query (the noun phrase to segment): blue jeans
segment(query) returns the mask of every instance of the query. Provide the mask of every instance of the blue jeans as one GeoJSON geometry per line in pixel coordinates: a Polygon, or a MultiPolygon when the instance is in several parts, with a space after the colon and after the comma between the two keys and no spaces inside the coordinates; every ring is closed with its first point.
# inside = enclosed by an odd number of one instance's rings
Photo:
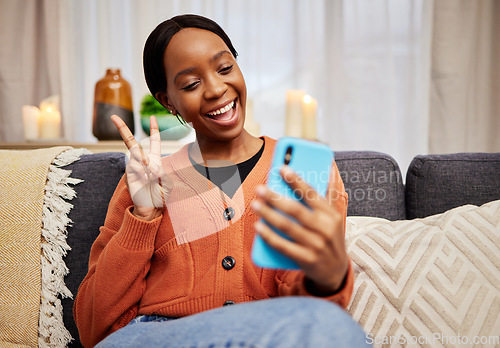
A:
{"type": "Polygon", "coordinates": [[[104,339],[97,347],[101,348],[112,347],[167,347],[206,348],[253,347],[257,348],[272,347],[296,348],[309,347],[364,347],[369,346],[364,332],[343,309],[336,305],[320,299],[301,297],[281,297],[272,299],[250,302],[222,307],[178,319],[156,319],[146,316],[138,319],[104,339]]]}

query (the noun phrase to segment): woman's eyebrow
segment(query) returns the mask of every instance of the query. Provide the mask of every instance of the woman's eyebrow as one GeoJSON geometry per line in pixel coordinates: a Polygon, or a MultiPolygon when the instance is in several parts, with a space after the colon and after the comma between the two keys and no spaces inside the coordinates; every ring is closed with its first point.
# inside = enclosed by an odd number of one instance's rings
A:
{"type": "Polygon", "coordinates": [[[228,54],[232,54],[228,51],[226,50],[222,50],[224,51],[221,51],[217,53],[212,57],[210,61],[213,62],[220,58],[221,57],[225,54],[227,53],[228,54]]]}
{"type": "MultiPolygon", "coordinates": [[[[189,67],[177,73],[174,78],[174,84],[175,82],[179,76],[192,73],[192,72],[196,70],[196,68],[194,67],[189,67]]],[[[226,49],[215,54],[210,60],[211,64],[212,63],[217,60],[225,54],[232,54],[228,51],[226,49]]]]}
{"type": "Polygon", "coordinates": [[[182,70],[175,75],[174,80],[174,84],[178,78],[182,75],[190,74],[191,73],[197,69],[195,67],[192,67],[182,70]]]}

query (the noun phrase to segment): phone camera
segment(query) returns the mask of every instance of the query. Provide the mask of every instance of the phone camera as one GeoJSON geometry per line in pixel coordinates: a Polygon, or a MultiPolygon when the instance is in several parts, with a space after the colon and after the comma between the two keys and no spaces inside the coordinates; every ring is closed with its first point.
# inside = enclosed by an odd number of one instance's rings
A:
{"type": "Polygon", "coordinates": [[[293,150],[291,146],[289,146],[286,151],[284,159],[284,164],[287,165],[290,163],[292,156],[292,152],[293,150]]]}

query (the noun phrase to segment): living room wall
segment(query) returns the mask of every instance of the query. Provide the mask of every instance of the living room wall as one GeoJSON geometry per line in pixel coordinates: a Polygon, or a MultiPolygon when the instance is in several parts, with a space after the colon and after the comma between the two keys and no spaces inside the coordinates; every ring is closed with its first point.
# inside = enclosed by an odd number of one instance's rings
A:
{"type": "MultiPolygon", "coordinates": [[[[500,151],[500,141],[497,136],[500,125],[499,89],[500,5],[493,0],[344,1],[338,0],[309,1],[267,0],[252,1],[196,0],[143,1],[93,0],[85,1],[5,0],[0,3],[0,43],[3,48],[0,57],[0,142],[23,141],[21,105],[38,105],[42,99],[54,94],[61,95],[63,135],[68,142],[95,142],[91,129],[94,86],[107,67],[119,67],[133,88],[134,110],[138,113],[140,99],[147,93],[142,70],[142,47],[149,32],[163,20],[180,13],[197,13],[214,19],[227,31],[239,53],[238,61],[246,78],[248,93],[254,104],[254,120],[261,125],[261,133],[276,137],[284,136],[286,90],[303,89],[318,100],[318,139],[329,144],[333,150],[371,150],[389,153],[405,168],[414,155],[428,152],[500,151]]],[[[144,136],[138,125],[136,137],[144,136]]]]}

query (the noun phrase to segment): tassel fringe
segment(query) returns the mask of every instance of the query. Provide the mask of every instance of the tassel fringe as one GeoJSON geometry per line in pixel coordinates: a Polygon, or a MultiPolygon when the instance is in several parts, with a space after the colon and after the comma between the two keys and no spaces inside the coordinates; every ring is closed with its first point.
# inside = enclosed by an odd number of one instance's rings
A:
{"type": "Polygon", "coordinates": [[[75,162],[82,155],[91,153],[85,149],[71,149],[62,153],[54,160],[49,169],[45,191],[42,222],[41,259],[41,299],[39,321],[39,335],[38,339],[39,347],[66,347],[73,338],[64,325],[62,312],[63,312],[61,301],[57,296],[73,298],[72,292],[65,285],[64,278],[69,272],[63,258],[71,248],[66,242],[67,232],[66,228],[73,222],[67,217],[73,205],[66,201],[76,197],[76,193],[70,185],[76,185],[84,180],[70,178],[71,171],[59,168],[75,162]]]}

